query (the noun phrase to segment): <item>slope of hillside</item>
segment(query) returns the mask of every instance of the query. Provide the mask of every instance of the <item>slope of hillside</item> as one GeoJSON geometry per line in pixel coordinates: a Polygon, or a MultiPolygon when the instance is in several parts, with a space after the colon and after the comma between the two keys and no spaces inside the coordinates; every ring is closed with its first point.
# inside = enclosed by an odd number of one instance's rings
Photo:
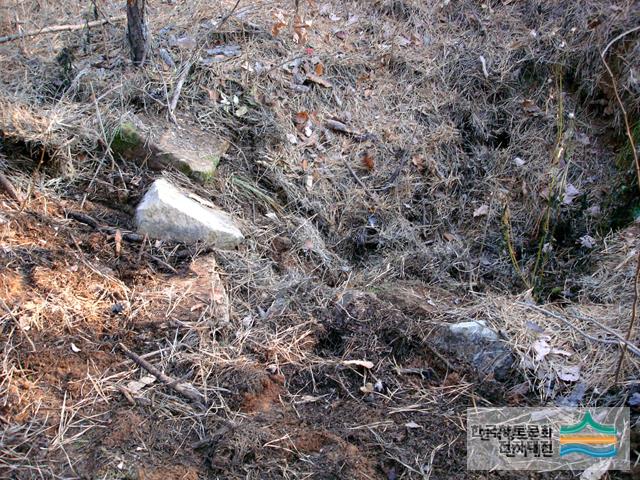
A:
{"type": "MultiPolygon", "coordinates": [[[[52,2],[1,4],[0,37],[33,30],[34,35],[0,44],[0,171],[7,180],[0,191],[0,315],[2,355],[0,389],[0,470],[9,478],[492,478],[493,474],[466,472],[465,408],[472,406],[623,405],[638,390],[638,335],[633,331],[617,383],[615,377],[633,301],[636,257],[638,189],[623,116],[604,62],[609,66],[633,132],[637,136],[640,101],[638,2],[463,1],[367,0],[300,2],[299,11],[286,1],[152,2],[147,9],[152,48],[146,65],[136,69],[130,62],[121,2],[52,2]],[[227,212],[245,236],[243,245],[230,249],[156,239],[136,232],[135,209],[151,184],[160,177],[227,212]],[[216,151],[211,170],[196,172],[173,160],[216,151]],[[496,336],[467,339],[450,326],[482,321],[496,336]],[[95,27],[46,34],[42,27],[106,20],[95,27]]],[[[530,478],[565,478],[562,472],[530,478]]]]}

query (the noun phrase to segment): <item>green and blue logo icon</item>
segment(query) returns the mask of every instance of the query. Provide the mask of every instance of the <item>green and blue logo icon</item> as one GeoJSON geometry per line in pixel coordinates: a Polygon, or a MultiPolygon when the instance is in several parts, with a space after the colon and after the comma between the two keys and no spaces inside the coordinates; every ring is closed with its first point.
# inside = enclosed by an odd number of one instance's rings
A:
{"type": "Polygon", "coordinates": [[[598,458],[608,458],[617,456],[617,431],[615,425],[607,425],[596,422],[587,410],[580,422],[576,424],[560,427],[560,456],[564,456],[572,453],[579,453],[588,456],[598,458]]]}

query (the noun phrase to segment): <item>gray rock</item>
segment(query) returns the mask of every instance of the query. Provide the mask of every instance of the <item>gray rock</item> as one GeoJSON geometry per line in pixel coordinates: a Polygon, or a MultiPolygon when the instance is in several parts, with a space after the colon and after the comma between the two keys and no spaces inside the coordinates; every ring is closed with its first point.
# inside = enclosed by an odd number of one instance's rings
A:
{"type": "Polygon", "coordinates": [[[158,179],[152,185],[136,209],[135,220],[139,233],[148,235],[152,238],[189,243],[202,242],[224,249],[233,248],[243,241],[244,237],[229,215],[205,200],[195,195],[187,195],[164,179],[158,179]]]}
{"type": "Polygon", "coordinates": [[[484,320],[456,323],[447,326],[446,333],[440,340],[440,348],[445,351],[473,365],[481,373],[485,375],[492,373],[496,380],[503,381],[509,378],[509,374],[515,359],[507,344],[499,340],[498,334],[487,326],[484,320]]]}
{"type": "Polygon", "coordinates": [[[155,170],[160,170],[170,167],[174,167],[194,179],[204,183],[213,178],[221,158],[226,152],[229,146],[229,142],[208,132],[204,132],[196,127],[182,121],[180,126],[169,126],[157,119],[135,116],[120,125],[111,145],[112,150],[123,158],[151,168],[155,170]]]}
{"type": "Polygon", "coordinates": [[[462,336],[471,339],[480,339],[490,341],[494,341],[498,340],[498,334],[486,326],[486,322],[483,320],[476,321],[462,322],[449,325],[449,331],[453,334],[462,336]]]}

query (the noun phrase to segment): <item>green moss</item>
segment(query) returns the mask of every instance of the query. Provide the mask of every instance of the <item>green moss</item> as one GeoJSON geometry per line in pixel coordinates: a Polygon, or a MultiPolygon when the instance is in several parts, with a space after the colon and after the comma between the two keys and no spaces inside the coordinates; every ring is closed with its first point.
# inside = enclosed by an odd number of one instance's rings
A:
{"type": "Polygon", "coordinates": [[[220,155],[213,154],[206,157],[206,160],[211,163],[211,167],[210,175],[213,176],[216,171],[221,159],[220,155]]]}
{"type": "Polygon", "coordinates": [[[111,145],[112,150],[117,153],[122,154],[128,151],[134,150],[143,146],[144,141],[135,125],[130,122],[123,122],[117,129],[113,138],[111,145]]]}

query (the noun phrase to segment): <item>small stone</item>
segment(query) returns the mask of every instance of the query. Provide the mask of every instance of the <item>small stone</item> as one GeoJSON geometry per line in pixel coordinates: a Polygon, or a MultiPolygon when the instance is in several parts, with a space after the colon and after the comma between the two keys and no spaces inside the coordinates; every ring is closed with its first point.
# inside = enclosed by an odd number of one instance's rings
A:
{"type": "Polygon", "coordinates": [[[449,325],[449,330],[452,334],[472,338],[477,338],[492,341],[498,340],[498,334],[486,326],[486,322],[482,319],[477,321],[462,322],[449,325]]]}
{"type": "Polygon", "coordinates": [[[158,179],[152,185],[137,208],[135,216],[135,221],[139,233],[147,235],[152,238],[187,243],[203,242],[221,249],[230,249],[238,245],[244,240],[244,236],[227,213],[214,207],[209,203],[193,194],[188,196],[164,179],[158,179]]]}

